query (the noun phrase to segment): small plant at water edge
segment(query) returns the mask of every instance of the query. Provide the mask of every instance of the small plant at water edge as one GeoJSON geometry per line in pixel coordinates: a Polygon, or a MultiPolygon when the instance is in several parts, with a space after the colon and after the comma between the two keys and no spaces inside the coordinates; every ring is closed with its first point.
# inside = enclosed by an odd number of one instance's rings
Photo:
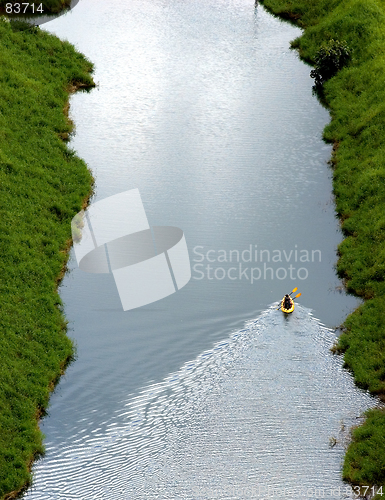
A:
{"type": "Polygon", "coordinates": [[[324,82],[332,77],[347,64],[351,56],[351,51],[345,41],[341,42],[337,40],[331,39],[318,50],[315,59],[315,68],[311,71],[310,76],[315,79],[315,86],[321,86],[324,82]]]}

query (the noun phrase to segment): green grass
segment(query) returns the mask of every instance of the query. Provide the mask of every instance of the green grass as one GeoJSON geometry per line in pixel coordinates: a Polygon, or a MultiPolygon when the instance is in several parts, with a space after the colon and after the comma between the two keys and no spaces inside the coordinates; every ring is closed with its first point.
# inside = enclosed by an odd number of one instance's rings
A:
{"type": "MultiPolygon", "coordinates": [[[[324,84],[322,100],[329,108],[333,120],[324,130],[324,138],[335,145],[333,158],[334,188],[336,208],[345,238],[338,248],[339,258],[336,271],[345,281],[348,291],[365,299],[365,303],[346,319],[344,332],[341,336],[335,350],[344,353],[345,366],[351,370],[358,385],[385,400],[385,76],[385,3],[379,0],[264,0],[263,4],[275,14],[291,19],[305,28],[303,35],[292,43],[305,60],[314,64],[317,53],[321,46],[332,39],[347,43],[352,52],[352,57],[347,66],[324,84]]],[[[345,458],[343,475],[346,480],[359,485],[385,485],[385,413],[378,409],[369,412],[365,424],[353,433],[353,439],[345,458]]]]}
{"type": "Polygon", "coordinates": [[[57,286],[67,260],[67,252],[70,242],[70,221],[83,205],[91,191],[92,177],[84,162],[77,158],[61,139],[71,133],[72,125],[65,114],[69,88],[74,85],[94,86],[90,74],[93,66],[69,44],[36,28],[20,31],[0,18],[0,301],[0,499],[8,492],[18,490],[30,482],[29,463],[43,451],[42,436],[36,421],[47,407],[50,391],[74,353],[74,348],[66,333],[66,324],[62,311],[57,286]]]}
{"type": "MultiPolygon", "coordinates": [[[[353,430],[353,442],[350,446],[347,452],[343,472],[344,477],[355,483],[365,485],[383,485],[384,481],[385,463],[385,442],[384,438],[385,428],[385,417],[384,413],[373,410],[369,410],[366,414],[366,418],[365,425],[358,427],[353,430]]],[[[385,491],[383,487],[383,495],[385,491]]]]}

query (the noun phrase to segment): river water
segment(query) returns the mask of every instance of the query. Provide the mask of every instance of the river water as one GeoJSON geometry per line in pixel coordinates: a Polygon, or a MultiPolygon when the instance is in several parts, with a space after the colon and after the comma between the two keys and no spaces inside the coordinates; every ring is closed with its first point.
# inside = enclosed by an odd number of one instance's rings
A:
{"type": "Polygon", "coordinates": [[[366,393],[357,389],[339,359],[328,351],[337,336],[334,329],[358,303],[343,293],[333,268],[341,235],[334,212],[329,161],[332,148],[322,142],[322,130],[330,117],[312,95],[309,69],[288,46],[301,31],[276,19],[248,0],[110,0],[82,0],[72,12],[42,26],[74,45],[95,63],[97,88],[90,93],[79,93],[71,98],[71,115],[77,127],[71,145],[90,167],[96,180],[94,202],[138,187],[150,225],[174,225],[184,230],[192,266],[192,279],[183,289],[160,301],[124,313],[111,275],[88,274],[78,269],[73,253],[60,291],[69,323],[69,334],[77,344],[77,357],[52,395],[48,416],[40,423],[46,438],[46,456],[34,465],[34,483],[24,498],[44,500],[137,499],[350,498],[339,472],[350,425],[357,423],[362,412],[377,402],[366,393]],[[286,318],[271,305],[296,286],[303,293],[293,314],[286,318]]]}

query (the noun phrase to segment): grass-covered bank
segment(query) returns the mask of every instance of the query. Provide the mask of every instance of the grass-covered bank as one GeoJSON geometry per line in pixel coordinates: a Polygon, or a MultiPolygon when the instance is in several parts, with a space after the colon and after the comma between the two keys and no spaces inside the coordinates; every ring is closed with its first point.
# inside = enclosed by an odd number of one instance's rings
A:
{"type": "MultiPolygon", "coordinates": [[[[334,189],[337,211],[345,238],[339,247],[338,273],[345,281],[349,291],[365,299],[364,305],[346,319],[344,332],[340,338],[337,350],[344,353],[345,364],[352,370],[357,384],[377,395],[385,401],[385,3],[380,0],[263,0],[263,4],[274,13],[297,23],[305,29],[303,35],[293,43],[305,60],[314,64],[321,47],[331,40],[347,43],[351,53],[351,58],[347,65],[333,77],[324,83],[324,100],[331,112],[332,120],[324,132],[325,139],[336,144],[332,161],[334,172],[334,189]]],[[[355,431],[352,442],[346,454],[343,473],[344,478],[356,484],[367,485],[385,485],[385,413],[380,410],[371,410],[365,424],[355,431]]]]}
{"type": "Polygon", "coordinates": [[[42,435],[38,427],[38,420],[47,406],[50,392],[74,352],[72,343],[66,335],[66,323],[60,307],[61,303],[57,288],[66,263],[71,240],[70,221],[83,205],[91,191],[92,177],[84,162],[77,158],[63,141],[71,130],[71,124],[66,115],[70,88],[94,85],[90,75],[93,66],[69,44],[37,28],[20,31],[10,23],[0,17],[0,303],[0,498],[14,498],[8,493],[22,489],[30,480],[30,464],[35,457],[43,452],[42,435]]]}

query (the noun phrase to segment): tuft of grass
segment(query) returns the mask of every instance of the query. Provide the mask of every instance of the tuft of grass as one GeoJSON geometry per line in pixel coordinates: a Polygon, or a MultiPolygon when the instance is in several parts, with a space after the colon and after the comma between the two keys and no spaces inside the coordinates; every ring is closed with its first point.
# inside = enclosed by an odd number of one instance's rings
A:
{"type": "Polygon", "coordinates": [[[0,329],[0,498],[11,492],[20,490],[31,481],[30,463],[44,452],[41,432],[38,427],[38,419],[47,408],[50,392],[74,353],[74,346],[66,334],[66,323],[61,310],[61,301],[56,289],[68,258],[71,219],[84,205],[91,192],[92,177],[86,165],[66,146],[61,137],[71,133],[72,125],[65,113],[68,101],[68,91],[76,86],[94,86],[90,73],[93,65],[69,44],[39,29],[20,31],[0,17],[0,296],[1,300],[0,329]]]}
{"type": "MultiPolygon", "coordinates": [[[[380,0],[263,0],[263,4],[275,14],[292,19],[305,29],[303,35],[292,42],[292,46],[298,49],[303,59],[315,65],[323,49],[332,40],[349,48],[350,59],[344,61],[343,68],[329,78],[322,81],[322,101],[329,107],[332,119],[324,131],[324,140],[334,143],[333,164],[333,184],[337,211],[345,238],[338,249],[337,273],[344,280],[348,291],[367,300],[345,321],[344,330],[334,351],[344,353],[345,366],[353,372],[356,384],[385,400],[385,87],[384,83],[385,65],[385,4],[380,0]]],[[[381,409],[375,409],[368,413],[365,423],[353,432],[353,440],[346,454],[344,466],[344,479],[359,485],[382,485],[385,493],[385,414],[381,409]]]]}

